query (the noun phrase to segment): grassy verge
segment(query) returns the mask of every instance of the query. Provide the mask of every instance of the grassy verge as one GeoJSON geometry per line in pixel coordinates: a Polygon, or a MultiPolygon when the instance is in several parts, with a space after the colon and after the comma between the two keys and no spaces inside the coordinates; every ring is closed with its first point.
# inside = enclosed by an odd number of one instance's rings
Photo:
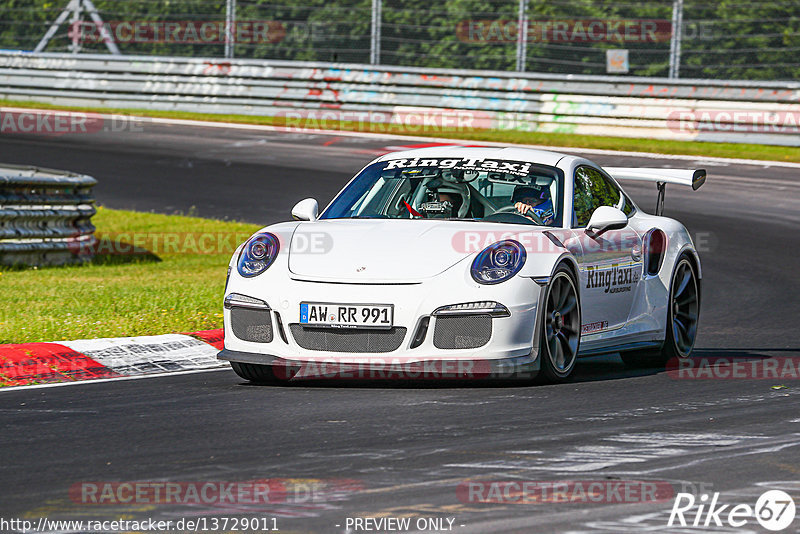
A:
{"type": "Polygon", "coordinates": [[[182,216],[132,212],[100,208],[93,220],[100,235],[110,236],[98,248],[99,255],[93,264],[43,269],[5,270],[0,277],[0,343],[16,343],[171,333],[220,328],[222,324],[221,306],[227,265],[236,245],[257,229],[255,225],[182,216]],[[154,254],[128,254],[136,244],[149,250],[154,254]],[[112,251],[124,254],[107,254],[112,251]]]}
{"type": "MultiPolygon", "coordinates": [[[[380,133],[403,134],[418,137],[443,137],[475,141],[489,141],[561,147],[575,147],[692,155],[707,157],[717,157],[738,158],[792,162],[800,162],[800,148],[749,144],[675,141],[664,140],[576,135],[565,133],[548,133],[502,130],[476,130],[472,131],[437,129],[430,131],[404,132],[402,128],[377,124],[372,125],[352,122],[318,121],[318,127],[324,129],[380,133]]],[[[173,111],[152,111],[137,109],[57,106],[44,103],[0,99],[0,106],[51,109],[103,113],[133,114],[137,116],[281,126],[287,124],[284,118],[244,115],[230,115],[173,111]]]]}

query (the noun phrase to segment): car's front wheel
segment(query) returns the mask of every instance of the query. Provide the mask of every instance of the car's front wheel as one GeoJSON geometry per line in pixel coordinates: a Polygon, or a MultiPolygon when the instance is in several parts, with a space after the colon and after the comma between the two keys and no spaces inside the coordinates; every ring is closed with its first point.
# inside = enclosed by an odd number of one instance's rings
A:
{"type": "Polygon", "coordinates": [[[250,382],[261,384],[276,384],[280,382],[276,376],[271,366],[267,365],[252,364],[237,362],[231,362],[231,367],[238,376],[250,382]]]}
{"type": "Polygon", "coordinates": [[[573,372],[577,358],[580,340],[581,320],[580,304],[576,285],[569,271],[565,266],[560,266],[552,277],[546,291],[545,304],[542,316],[540,344],[541,377],[548,382],[564,382],[573,372]]]}
{"type": "Polygon", "coordinates": [[[696,339],[700,304],[700,288],[693,265],[685,255],[680,258],[673,271],[668,302],[665,338],[662,348],[645,351],[634,351],[621,353],[621,357],[626,365],[633,368],[664,367],[666,363],[672,359],[684,359],[690,356],[696,339]]]}

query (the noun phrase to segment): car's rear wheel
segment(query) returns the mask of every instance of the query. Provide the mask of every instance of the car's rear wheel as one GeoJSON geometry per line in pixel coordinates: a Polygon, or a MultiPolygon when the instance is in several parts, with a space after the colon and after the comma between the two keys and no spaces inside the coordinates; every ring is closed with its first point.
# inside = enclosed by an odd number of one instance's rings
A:
{"type": "Polygon", "coordinates": [[[276,376],[271,366],[267,365],[252,364],[237,362],[231,362],[231,366],[235,373],[240,377],[251,382],[261,384],[276,384],[281,381],[276,376]]]}
{"type": "Polygon", "coordinates": [[[669,293],[665,339],[664,343],[661,349],[625,352],[620,355],[627,366],[639,368],[650,367],[662,367],[673,358],[684,359],[690,357],[696,339],[700,305],[700,290],[694,267],[686,256],[681,256],[673,272],[669,293]]]}
{"type": "Polygon", "coordinates": [[[575,283],[568,269],[562,265],[552,277],[546,290],[545,305],[541,319],[540,353],[541,369],[541,378],[548,382],[559,382],[567,380],[574,369],[579,348],[581,320],[579,298],[575,283]]]}

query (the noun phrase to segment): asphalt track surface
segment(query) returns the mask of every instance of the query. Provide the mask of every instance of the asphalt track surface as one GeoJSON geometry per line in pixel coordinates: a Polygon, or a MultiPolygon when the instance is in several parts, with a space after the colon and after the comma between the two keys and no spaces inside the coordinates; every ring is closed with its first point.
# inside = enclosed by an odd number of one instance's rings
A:
{"type": "MultiPolygon", "coordinates": [[[[347,517],[411,517],[453,519],[452,532],[638,532],[763,531],[753,519],[742,528],[667,528],[673,498],[660,502],[574,502],[480,503],[459,497],[458,486],[467,481],[644,481],[668,483],[672,492],[720,493],[719,502],[753,504],[765,489],[784,489],[800,500],[800,381],[796,379],[676,379],[664,371],[628,371],[615,355],[580,360],[574,381],[563,385],[370,383],[276,387],[249,386],[228,370],[148,379],[0,392],[0,452],[0,516],[86,519],[275,517],[281,532],[346,532],[347,517]],[[267,505],[86,505],[69,498],[72,485],[88,481],[192,482],[241,481],[282,478],[290,494],[267,505]]],[[[357,169],[389,147],[416,143],[387,139],[146,124],[141,132],[61,137],[3,136],[0,140],[0,162],[36,164],[88,173],[100,179],[95,195],[104,206],[171,213],[196,207],[201,215],[269,224],[286,218],[293,203],[312,194],[324,204],[357,169]]],[[[600,165],[705,167],[710,179],[697,193],[668,187],[665,213],[684,222],[695,237],[703,263],[703,308],[695,358],[719,356],[800,358],[800,261],[800,181],[797,168],[590,155],[600,165]]],[[[626,187],[639,204],[649,210],[655,198],[653,187],[626,187]]],[[[784,532],[797,532],[799,518],[784,532]]]]}

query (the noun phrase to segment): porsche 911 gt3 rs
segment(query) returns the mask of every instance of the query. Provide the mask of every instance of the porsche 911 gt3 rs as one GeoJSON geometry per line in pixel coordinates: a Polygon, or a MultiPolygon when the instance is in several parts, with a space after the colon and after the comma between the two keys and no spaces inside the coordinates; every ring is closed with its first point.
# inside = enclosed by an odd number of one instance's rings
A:
{"type": "Polygon", "coordinates": [[[479,368],[484,376],[538,376],[550,381],[567,380],[581,355],[618,352],[628,365],[662,365],[669,359],[689,357],[697,334],[701,292],[701,263],[686,227],[662,214],[665,183],[701,187],[706,171],[638,168],[603,168],[582,157],[529,149],[446,146],[385,154],[365,166],[319,215],[316,199],[301,200],[292,210],[293,221],[264,227],[238,248],[231,259],[224,301],[225,347],[218,358],[229,361],[240,376],[254,382],[269,382],[316,377],[336,368],[338,377],[380,368],[389,377],[414,376],[409,369],[443,378],[474,374],[479,368]],[[643,212],[622,189],[617,180],[653,181],[658,194],[655,215],[643,212]]]}

